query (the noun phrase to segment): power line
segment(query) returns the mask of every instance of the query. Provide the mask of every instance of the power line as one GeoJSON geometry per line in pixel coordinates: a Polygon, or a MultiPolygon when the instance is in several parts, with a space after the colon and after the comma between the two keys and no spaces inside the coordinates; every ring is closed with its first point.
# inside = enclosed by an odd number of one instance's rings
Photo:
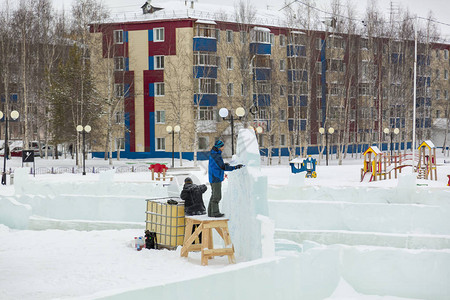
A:
{"type": "MultiPolygon", "coordinates": [[[[309,4],[299,0],[294,0],[280,9],[281,10],[282,10],[287,7],[296,2],[298,2],[308,7],[328,15],[335,16],[346,19],[354,21],[364,22],[364,20],[348,17],[346,16],[333,13],[323,10],[309,4]]],[[[421,19],[440,24],[445,26],[449,26],[450,28],[450,24],[439,21],[432,19],[416,16],[417,17],[412,17],[404,20],[416,19],[415,18],[421,19]]],[[[387,23],[389,22],[385,22],[383,23],[387,23]]]]}

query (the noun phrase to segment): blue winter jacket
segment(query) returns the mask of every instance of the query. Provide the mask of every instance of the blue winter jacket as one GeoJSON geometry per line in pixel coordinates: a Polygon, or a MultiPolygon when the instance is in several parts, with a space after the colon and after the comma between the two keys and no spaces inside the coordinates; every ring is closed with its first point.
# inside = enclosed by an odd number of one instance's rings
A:
{"type": "Polygon", "coordinates": [[[230,166],[228,163],[224,163],[224,162],[221,155],[221,151],[215,147],[213,147],[210,152],[209,161],[208,171],[209,175],[209,182],[212,183],[222,182],[224,179],[224,171],[231,171],[236,169],[234,166],[230,166]]]}

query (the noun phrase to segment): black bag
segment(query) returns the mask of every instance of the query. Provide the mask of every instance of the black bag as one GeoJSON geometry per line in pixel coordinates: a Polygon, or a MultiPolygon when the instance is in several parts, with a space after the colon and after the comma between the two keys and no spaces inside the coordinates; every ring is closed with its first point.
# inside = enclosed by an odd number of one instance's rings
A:
{"type": "Polygon", "coordinates": [[[157,244],[157,237],[156,232],[151,232],[148,230],[146,230],[145,233],[145,247],[148,249],[158,249],[157,244]]]}

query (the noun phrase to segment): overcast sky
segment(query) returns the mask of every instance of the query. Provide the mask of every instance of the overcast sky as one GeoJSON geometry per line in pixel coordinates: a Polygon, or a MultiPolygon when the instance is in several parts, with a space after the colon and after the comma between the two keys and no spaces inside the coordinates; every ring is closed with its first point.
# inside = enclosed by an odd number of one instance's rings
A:
{"type": "MultiPolygon", "coordinates": [[[[409,8],[411,14],[416,14],[421,17],[426,17],[431,9],[436,20],[449,25],[444,25],[440,24],[439,27],[443,35],[450,41],[450,0],[392,0],[394,9],[398,7],[404,8],[409,8]]],[[[117,13],[125,11],[134,11],[144,4],[147,0],[102,0],[105,5],[110,8],[113,13],[117,13]]],[[[267,9],[274,10],[278,10],[284,6],[284,0],[248,0],[259,10],[263,10],[267,9]]],[[[372,2],[375,0],[341,0],[344,6],[349,1],[354,5],[358,13],[357,18],[363,19],[364,11],[368,1],[372,2]]],[[[63,6],[65,10],[70,10],[73,0],[52,0],[55,6],[60,10],[63,6]]],[[[378,7],[387,17],[390,10],[390,0],[378,0],[378,7]]],[[[236,0],[195,0],[203,3],[216,4],[220,6],[224,3],[231,6],[236,0]]],[[[330,11],[330,6],[331,0],[315,0],[318,8],[325,11],[330,11]]],[[[154,3],[163,3],[167,0],[153,0],[154,3]]],[[[16,3],[20,0],[9,0],[10,3],[16,3]]],[[[3,3],[8,0],[0,0],[3,3]]],[[[285,0],[291,2],[295,0],[285,0]]],[[[185,0],[177,0],[182,2],[185,0]]],[[[305,0],[299,0],[302,2],[305,0]]]]}

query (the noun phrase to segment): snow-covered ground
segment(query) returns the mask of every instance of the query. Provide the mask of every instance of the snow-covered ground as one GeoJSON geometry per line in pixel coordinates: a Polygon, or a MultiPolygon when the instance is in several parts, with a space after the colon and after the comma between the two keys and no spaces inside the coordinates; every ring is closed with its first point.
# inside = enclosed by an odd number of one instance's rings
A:
{"type": "MultiPolygon", "coordinates": [[[[327,167],[324,159],[317,168],[317,179],[305,179],[303,175],[292,175],[286,160],[280,165],[267,166],[266,159],[261,160],[260,176],[267,177],[268,212],[275,225],[275,256],[249,260],[237,256],[237,265],[229,265],[226,257],[217,257],[201,267],[199,253],[190,253],[188,258],[180,258],[180,250],[135,250],[133,242],[135,236],[142,236],[145,226],[145,199],[164,195],[168,188],[164,184],[152,182],[150,172],[133,173],[71,174],[26,176],[16,171],[15,185],[0,186],[0,299],[86,299],[107,298],[128,299],[132,296],[162,299],[169,299],[178,293],[190,299],[279,299],[446,299],[450,293],[450,189],[447,185],[450,169],[449,158],[438,157],[438,181],[420,180],[411,183],[410,177],[372,182],[360,182],[361,159],[348,159],[340,167],[333,158],[327,167]]],[[[179,185],[186,176],[192,176],[197,183],[207,183],[206,162],[200,162],[196,169],[191,161],[183,161],[182,169],[177,159],[169,175],[175,175],[179,185]]],[[[224,182],[222,208],[227,215],[234,216],[234,210],[225,204],[242,175],[232,171],[224,182]]],[[[36,166],[74,166],[74,160],[37,159],[36,166]]],[[[163,161],[170,166],[171,160],[151,159],[139,161],[113,161],[115,166],[163,161]]],[[[107,165],[106,161],[88,159],[85,165],[97,167],[107,165]]],[[[8,167],[21,167],[20,158],[8,160],[8,167]]],[[[208,204],[210,193],[210,188],[204,195],[204,203],[208,204]]],[[[412,173],[406,167],[402,174],[412,173]]]]}

